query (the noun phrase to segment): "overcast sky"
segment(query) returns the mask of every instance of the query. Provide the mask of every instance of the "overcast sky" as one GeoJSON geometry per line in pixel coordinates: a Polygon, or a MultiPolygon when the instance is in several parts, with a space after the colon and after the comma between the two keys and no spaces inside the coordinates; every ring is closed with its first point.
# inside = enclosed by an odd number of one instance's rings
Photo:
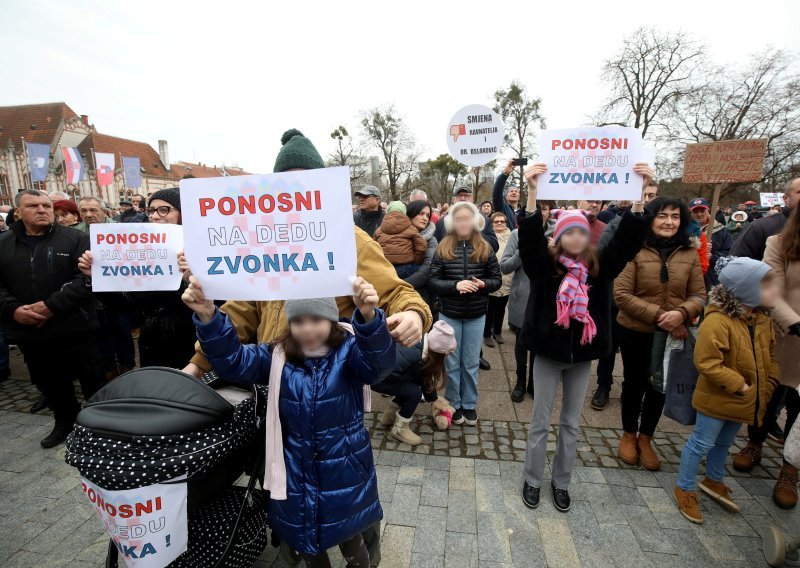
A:
{"type": "Polygon", "coordinates": [[[329,133],[340,123],[357,132],[359,111],[392,102],[408,123],[427,158],[446,152],[446,129],[452,113],[470,103],[491,104],[493,92],[516,78],[541,99],[549,128],[580,126],[597,108],[606,94],[600,79],[601,62],[619,50],[623,38],[642,25],[689,32],[707,44],[711,57],[720,63],[735,63],[770,44],[800,53],[800,2],[791,0],[727,1],[674,0],[657,3],[631,1],[515,2],[430,1],[376,2],[181,2],[168,0],[124,2],[25,0],[0,0],[0,105],[66,101],[77,114],[87,114],[100,132],[145,141],[157,149],[157,139],[169,141],[171,161],[237,164],[254,173],[270,172],[283,130],[297,127],[313,140],[325,158],[333,148],[329,133]]]}

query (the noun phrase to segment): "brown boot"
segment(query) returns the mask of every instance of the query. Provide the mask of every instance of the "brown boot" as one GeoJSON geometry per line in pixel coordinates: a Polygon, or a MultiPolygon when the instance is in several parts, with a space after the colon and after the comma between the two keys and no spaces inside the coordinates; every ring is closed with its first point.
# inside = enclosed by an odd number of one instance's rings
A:
{"type": "Polygon", "coordinates": [[[703,516],[699,506],[699,500],[696,492],[692,491],[683,491],[680,487],[676,486],[674,490],[674,498],[682,515],[693,523],[700,524],[703,522],[703,516]]]}
{"type": "Polygon", "coordinates": [[[762,456],[762,445],[749,442],[738,454],[736,454],[733,459],[733,465],[734,469],[740,472],[749,473],[755,467],[760,464],[762,456]]]}
{"type": "Polygon", "coordinates": [[[631,465],[637,465],[639,460],[636,436],[634,433],[624,432],[620,440],[618,451],[618,457],[625,463],[631,465]]]}
{"type": "Polygon", "coordinates": [[[791,465],[784,462],[777,479],[773,492],[773,500],[777,506],[783,509],[791,509],[796,506],[798,498],[797,490],[798,476],[798,469],[791,465]]]}
{"type": "Polygon", "coordinates": [[[637,444],[641,466],[650,471],[659,471],[661,467],[660,461],[656,453],[651,444],[652,437],[639,434],[637,444]]]}
{"type": "Polygon", "coordinates": [[[699,484],[700,490],[719,503],[724,508],[730,512],[739,513],[741,508],[732,500],[731,493],[731,489],[721,482],[715,481],[707,477],[699,484]]]}

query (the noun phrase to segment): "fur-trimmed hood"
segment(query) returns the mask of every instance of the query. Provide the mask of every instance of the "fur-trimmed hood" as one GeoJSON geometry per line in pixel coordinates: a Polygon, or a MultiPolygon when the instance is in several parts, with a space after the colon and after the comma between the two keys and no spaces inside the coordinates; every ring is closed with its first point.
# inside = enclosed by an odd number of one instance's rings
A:
{"type": "Polygon", "coordinates": [[[748,312],[748,308],[731,292],[723,284],[718,284],[711,289],[708,296],[708,310],[713,311],[719,311],[730,317],[748,319],[745,316],[749,314],[761,313],[769,317],[770,310],[759,308],[752,312],[748,312]]]}

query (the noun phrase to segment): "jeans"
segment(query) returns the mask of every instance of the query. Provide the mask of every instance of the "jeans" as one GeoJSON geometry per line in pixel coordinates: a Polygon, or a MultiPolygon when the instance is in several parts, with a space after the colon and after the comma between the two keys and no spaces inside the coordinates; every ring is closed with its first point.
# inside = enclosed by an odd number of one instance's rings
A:
{"type": "Polygon", "coordinates": [[[505,315],[505,312],[510,296],[488,296],[488,309],[485,320],[483,336],[487,338],[493,335],[498,337],[502,332],[502,326],[505,315]]]}
{"type": "Polygon", "coordinates": [[[399,278],[406,278],[414,274],[422,265],[413,263],[407,263],[409,264],[394,265],[395,270],[399,278]]]}
{"type": "Polygon", "coordinates": [[[621,398],[621,411],[623,428],[625,432],[635,434],[639,432],[644,435],[652,437],[658,424],[664,407],[665,395],[656,391],[649,382],[653,334],[635,331],[619,325],[619,342],[623,364],[623,379],[621,398]]]}
{"type": "Polygon", "coordinates": [[[393,396],[393,402],[399,406],[398,414],[404,418],[411,418],[420,402],[422,395],[422,388],[418,385],[412,382],[388,382],[384,381],[376,384],[371,387],[373,391],[393,396]]]}
{"type": "Polygon", "coordinates": [[[456,350],[446,358],[445,363],[447,378],[445,396],[455,409],[477,410],[479,361],[485,316],[466,320],[454,319],[440,313],[440,320],[445,322],[452,326],[455,332],[456,350]]]}
{"type": "Polygon", "coordinates": [[[742,423],[709,417],[698,411],[694,430],[682,450],[677,484],[683,491],[696,491],[696,477],[700,461],[706,457],[706,476],[715,482],[721,482],[725,473],[725,463],[729,450],[737,435],[742,423]]]}
{"type": "Polygon", "coordinates": [[[576,363],[564,363],[555,361],[539,355],[534,361],[534,385],[535,393],[532,419],[530,423],[524,468],[524,477],[526,482],[533,487],[540,487],[543,480],[546,461],[547,439],[554,404],[558,386],[562,385],[562,401],[556,453],[552,465],[552,482],[557,488],[567,489],[570,483],[576,454],[578,427],[588,385],[591,361],[576,363]]]}
{"type": "Polygon", "coordinates": [[[135,366],[135,351],[131,332],[130,315],[106,308],[99,308],[97,314],[100,328],[97,333],[96,339],[101,354],[104,371],[113,371],[120,367],[132,370],[135,366]]]}
{"type": "Polygon", "coordinates": [[[620,327],[616,320],[618,312],[618,308],[612,305],[611,316],[612,320],[611,339],[612,350],[606,357],[599,359],[597,367],[597,387],[603,389],[610,390],[613,385],[613,372],[616,360],[616,355],[618,350],[619,332],[618,328],[620,327]]]}
{"type": "Polygon", "coordinates": [[[6,370],[10,368],[9,346],[6,340],[4,326],[0,323],[0,370],[6,370]]]}

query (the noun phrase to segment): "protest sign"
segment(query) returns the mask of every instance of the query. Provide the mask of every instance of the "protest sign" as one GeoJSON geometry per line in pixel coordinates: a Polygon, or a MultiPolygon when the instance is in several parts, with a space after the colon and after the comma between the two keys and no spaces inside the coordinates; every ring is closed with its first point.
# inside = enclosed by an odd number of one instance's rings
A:
{"type": "Polygon", "coordinates": [[[155,484],[135,489],[113,491],[103,489],[81,477],[83,491],[118,549],[120,556],[129,568],[160,568],[166,566],[188,549],[187,489],[186,476],[182,475],[168,483],[155,484]]]}
{"type": "Polygon", "coordinates": [[[547,164],[548,171],[538,177],[538,198],[552,200],[605,200],[614,199],[638,201],[641,197],[643,179],[633,172],[633,166],[642,159],[641,133],[635,128],[609,127],[587,127],[581,128],[543,131],[540,137],[539,160],[547,164]]]}
{"type": "Polygon", "coordinates": [[[90,225],[90,243],[93,260],[92,265],[92,289],[99,292],[116,291],[141,291],[178,290],[182,276],[178,268],[177,257],[179,252],[183,247],[183,230],[180,225],[147,223],[96,223],[90,225]]]}
{"type": "Polygon", "coordinates": [[[461,163],[469,167],[479,167],[495,159],[501,150],[504,142],[504,127],[501,117],[489,107],[482,105],[469,105],[459,110],[452,118],[448,124],[448,148],[451,156],[461,163]]]}
{"type": "Polygon", "coordinates": [[[710,184],[755,182],[761,180],[764,161],[767,145],[767,138],[760,139],[726,141],[692,144],[686,145],[682,182],[687,183],[706,183],[710,184]]]}
{"type": "Polygon", "coordinates": [[[760,202],[761,206],[767,207],[771,207],[775,205],[784,205],[784,194],[780,192],[761,192],[760,195],[760,202]]]}
{"type": "Polygon", "coordinates": [[[180,180],[180,186],[186,257],[192,271],[210,298],[240,300],[281,300],[350,295],[357,264],[351,200],[349,170],[346,166],[275,174],[180,180]]]}

